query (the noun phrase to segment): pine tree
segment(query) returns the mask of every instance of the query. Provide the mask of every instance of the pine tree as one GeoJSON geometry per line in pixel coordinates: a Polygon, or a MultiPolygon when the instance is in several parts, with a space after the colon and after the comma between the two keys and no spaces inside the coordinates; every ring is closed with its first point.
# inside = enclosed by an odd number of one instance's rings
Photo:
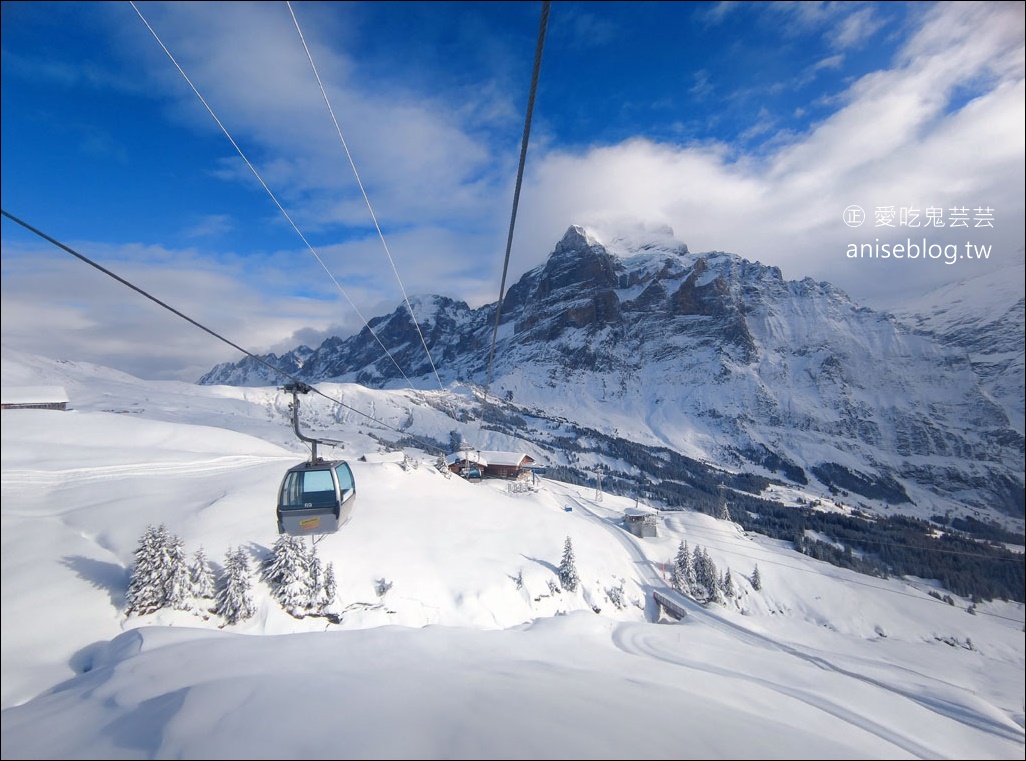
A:
{"type": "Polygon", "coordinates": [[[737,596],[737,591],[735,587],[729,566],[724,573],[720,587],[726,599],[731,600],[737,596]]]}
{"type": "Polygon", "coordinates": [[[165,523],[155,527],[149,524],[134,554],[135,562],[126,594],[126,614],[145,615],[166,607],[184,610],[191,608],[192,581],[183,541],[168,530],[165,523]]]}
{"type": "Polygon", "coordinates": [[[563,589],[572,592],[576,591],[578,584],[580,580],[575,565],[575,560],[571,540],[568,535],[565,541],[563,554],[559,569],[559,580],[563,589]]]}
{"type": "Polygon", "coordinates": [[[694,576],[695,580],[693,586],[693,596],[701,602],[720,600],[719,583],[719,573],[714,562],[703,547],[696,545],[693,555],[694,576]]]}
{"type": "Polygon", "coordinates": [[[729,510],[725,499],[721,499],[720,505],[716,516],[719,520],[732,521],[731,515],[729,510]]]}
{"type": "Polygon", "coordinates": [[[702,547],[696,544],[692,557],[692,568],[693,580],[691,586],[691,593],[694,598],[699,601],[703,601],[707,599],[708,595],[708,591],[705,585],[706,572],[702,547]]]}
{"type": "Polygon", "coordinates": [[[251,584],[249,562],[244,550],[240,547],[236,550],[229,549],[226,554],[224,574],[216,596],[215,612],[224,618],[229,625],[252,617],[255,612],[255,607],[250,596],[251,584]]]}
{"type": "Polygon", "coordinates": [[[168,532],[165,537],[165,544],[163,548],[163,554],[167,576],[165,582],[165,606],[180,610],[186,610],[190,609],[191,583],[190,574],[187,556],[183,542],[179,537],[168,532]]]}
{"type": "Polygon", "coordinates": [[[307,607],[310,599],[310,576],[309,559],[301,538],[287,534],[281,534],[273,547],[270,557],[265,561],[263,572],[265,580],[270,584],[272,593],[286,611],[293,615],[307,607]]]}
{"type": "Polygon", "coordinates": [[[686,594],[690,594],[694,581],[695,573],[691,554],[686,541],[682,540],[678,548],[678,550],[671,573],[671,584],[676,590],[686,594]]]}
{"type": "Polygon", "coordinates": [[[148,525],[134,553],[135,560],[126,595],[126,614],[148,615],[165,606],[167,570],[165,565],[163,547],[166,541],[167,529],[162,523],[159,527],[148,525]]]}
{"type": "Polygon", "coordinates": [[[323,596],[323,602],[320,607],[322,611],[332,606],[335,602],[337,595],[337,585],[333,563],[329,561],[325,567],[324,575],[323,596]]]}
{"type": "Polygon", "coordinates": [[[678,591],[683,591],[683,578],[681,572],[681,567],[683,556],[685,549],[683,539],[679,544],[677,552],[671,567],[669,580],[672,587],[678,591]]]}
{"type": "Polygon", "coordinates": [[[720,585],[719,571],[714,562],[708,554],[707,550],[703,549],[703,553],[702,564],[704,568],[704,573],[705,579],[704,584],[708,592],[708,600],[714,602],[722,602],[721,583],[720,585]]]}
{"type": "Polygon", "coordinates": [[[754,568],[753,573],[751,579],[751,583],[754,590],[759,591],[762,589],[762,584],[761,575],[758,568],[757,563],[754,568]]]}
{"type": "Polygon", "coordinates": [[[305,608],[321,611],[326,603],[324,588],[323,567],[320,559],[316,552],[316,545],[311,545],[307,558],[308,569],[305,608]]]}
{"type": "Polygon", "coordinates": [[[202,546],[194,554],[190,569],[190,588],[192,597],[197,600],[213,600],[215,596],[215,578],[202,546]]]}

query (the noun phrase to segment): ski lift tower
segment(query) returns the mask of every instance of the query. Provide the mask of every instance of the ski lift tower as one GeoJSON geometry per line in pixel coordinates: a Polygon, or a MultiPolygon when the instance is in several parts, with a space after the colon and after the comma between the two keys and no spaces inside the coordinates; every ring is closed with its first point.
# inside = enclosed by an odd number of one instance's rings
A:
{"type": "Polygon", "coordinates": [[[598,502],[602,502],[602,490],[601,492],[602,474],[603,467],[600,463],[596,468],[596,488],[594,501],[598,502]]]}

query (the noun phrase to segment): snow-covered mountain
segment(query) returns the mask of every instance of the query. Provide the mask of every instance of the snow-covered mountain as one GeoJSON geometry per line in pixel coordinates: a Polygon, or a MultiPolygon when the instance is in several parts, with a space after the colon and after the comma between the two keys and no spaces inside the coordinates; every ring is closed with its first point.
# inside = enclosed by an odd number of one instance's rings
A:
{"type": "Polygon", "coordinates": [[[1011,426],[1021,434],[1026,426],[1026,369],[1024,365],[1024,326],[1026,322],[1026,297],[1023,286],[1026,281],[1026,262],[1021,260],[999,269],[939,288],[894,312],[897,316],[941,343],[966,353],[980,380],[983,391],[1006,410],[1011,426]]]}
{"type": "MultiPolygon", "coordinates": [[[[1022,532],[1024,511],[1022,384],[1024,337],[1022,289],[1005,292],[987,316],[968,317],[971,301],[948,293],[944,302],[964,307],[957,321],[951,311],[899,316],[861,306],[826,282],[784,280],[779,269],[723,252],[693,253],[669,234],[646,240],[614,240],[605,245],[583,228],[571,225],[544,264],[524,274],[504,298],[490,381],[488,373],[497,304],[476,308],[442,296],[420,297],[373,321],[356,336],[331,338],[315,349],[301,346],[283,356],[267,355],[265,361],[309,382],[354,382],[377,388],[428,387],[433,383],[486,385],[492,397],[525,422],[535,439],[555,421],[567,421],[613,439],[661,449],[737,471],[750,471],[801,484],[819,484],[831,494],[856,495],[865,508],[992,518],[1022,532]]],[[[256,385],[282,382],[267,367],[248,359],[218,366],[199,380],[201,384],[256,385]]]]}

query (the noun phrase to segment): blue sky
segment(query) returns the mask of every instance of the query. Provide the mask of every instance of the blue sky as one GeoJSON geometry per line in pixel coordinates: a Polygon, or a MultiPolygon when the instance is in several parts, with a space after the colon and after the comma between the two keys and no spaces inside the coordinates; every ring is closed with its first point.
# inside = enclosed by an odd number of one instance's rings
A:
{"type": "MultiPolygon", "coordinates": [[[[279,350],[358,329],[367,318],[395,309],[405,294],[444,293],[476,306],[497,299],[542,3],[291,3],[2,3],[2,178],[4,210],[92,258],[252,351],[279,350]],[[380,227],[380,238],[331,116],[333,112],[380,227]],[[331,106],[329,111],[305,52],[304,39],[331,106]]],[[[694,251],[725,250],[780,267],[787,278],[829,280],[859,299],[895,305],[932,287],[1023,259],[1024,11],[1023,3],[555,3],[551,7],[508,283],[543,261],[568,226],[581,223],[603,239],[667,226],[694,251]],[[989,246],[989,261],[850,260],[847,246],[924,238],[921,230],[843,224],[843,210],[853,204],[866,209],[968,208],[971,227],[989,216],[990,227],[930,229],[929,244],[989,246]]],[[[146,377],[193,379],[217,361],[238,359],[231,351],[4,218],[2,229],[4,342],[18,348],[106,363],[146,377]]]]}

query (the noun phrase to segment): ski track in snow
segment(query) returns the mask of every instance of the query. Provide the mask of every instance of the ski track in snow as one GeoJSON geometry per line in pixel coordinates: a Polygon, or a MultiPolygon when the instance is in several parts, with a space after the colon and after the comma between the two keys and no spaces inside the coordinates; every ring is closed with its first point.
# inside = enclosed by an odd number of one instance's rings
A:
{"type": "MultiPolygon", "coordinates": [[[[681,625],[704,624],[750,646],[786,653],[825,671],[833,672],[915,703],[929,711],[999,737],[1021,744],[1026,737],[1022,729],[999,722],[966,706],[939,699],[926,699],[912,691],[840,666],[819,655],[815,655],[718,617],[696,602],[688,600],[688,619],[681,625]]],[[[626,653],[645,656],[717,675],[737,677],[739,672],[729,668],[717,667],[707,662],[687,658],[684,654],[668,649],[661,632],[652,632],[629,626],[621,626],[614,632],[613,639],[615,645],[626,653]]],[[[780,692],[846,720],[857,717],[859,726],[902,747],[918,757],[933,757],[933,751],[905,741],[892,730],[881,726],[871,728],[864,716],[854,714],[834,704],[819,693],[811,694],[801,689],[782,687],[778,681],[761,679],[750,675],[745,678],[766,688],[780,692]]]]}
{"type": "Polygon", "coordinates": [[[296,456],[274,456],[232,455],[209,459],[170,463],[165,461],[51,470],[27,469],[17,470],[4,468],[0,482],[3,489],[35,488],[55,486],[65,486],[127,478],[156,477],[215,474],[262,466],[272,462],[294,461],[296,456]]]}
{"type": "MultiPolygon", "coordinates": [[[[689,607],[687,625],[700,622],[748,645],[782,652],[804,661],[820,669],[858,680],[862,683],[915,703],[927,710],[974,728],[1022,744],[1026,735],[1021,729],[1003,724],[964,705],[940,699],[926,699],[912,691],[835,664],[825,657],[807,652],[716,616],[698,603],[684,597],[689,607]]],[[[615,645],[628,654],[643,655],[675,665],[695,669],[722,676],[743,678],[827,712],[891,743],[918,757],[932,757],[935,751],[910,740],[893,729],[869,720],[826,699],[820,694],[813,694],[798,688],[782,687],[778,682],[740,674],[735,670],[715,666],[687,658],[680,653],[667,649],[662,633],[623,624],[614,630],[613,640],[615,645]]],[[[649,587],[646,591],[646,608],[651,598],[651,589],[667,587],[656,563],[647,557],[630,534],[597,512],[598,505],[589,503],[577,491],[565,490],[562,496],[584,515],[607,528],[637,563],[649,587]]]]}
{"type": "Polygon", "coordinates": [[[871,721],[864,715],[858,714],[837,705],[821,694],[811,694],[804,690],[785,686],[771,680],[764,679],[729,668],[715,666],[708,662],[690,659],[679,653],[669,652],[662,641],[648,633],[622,626],[613,632],[613,643],[625,653],[652,658],[666,663],[715,675],[742,680],[799,701],[813,708],[824,712],[885,740],[918,758],[930,758],[934,756],[933,750],[908,740],[891,729],[871,721]]]}
{"type": "MultiPolygon", "coordinates": [[[[663,585],[663,580],[653,561],[648,558],[638,545],[634,536],[615,523],[611,522],[609,518],[598,514],[592,505],[587,504],[582,497],[567,491],[563,496],[574,503],[574,508],[594,521],[607,528],[628,553],[641,567],[648,577],[647,582],[659,586],[663,585]]],[[[619,514],[619,510],[614,511],[619,514]]]]}
{"type": "MultiPolygon", "coordinates": [[[[715,666],[688,658],[666,648],[662,634],[621,625],[613,631],[613,644],[625,653],[648,657],[671,665],[694,669],[721,676],[743,679],[785,695],[830,714],[889,742],[917,757],[932,757],[931,750],[907,739],[888,728],[868,721],[865,716],[856,714],[826,700],[820,694],[812,695],[801,689],[783,687],[775,682],[740,673],[734,669],[715,666]]],[[[786,652],[823,669],[853,676],[885,689],[891,688],[834,666],[824,659],[802,653],[794,648],[721,620],[709,614],[697,603],[691,603],[689,613],[690,623],[699,621],[749,645],[786,652]]],[[[627,534],[587,505],[579,495],[567,491],[565,496],[581,513],[611,530],[619,541],[636,560],[653,586],[666,586],[654,562],[647,558],[627,534]]],[[[652,592],[650,588],[646,593],[646,609],[652,592]]]]}
{"type": "Polygon", "coordinates": [[[639,546],[635,537],[620,526],[610,522],[609,518],[599,515],[593,507],[585,502],[581,496],[567,490],[562,496],[567,500],[573,502],[574,509],[594,522],[599,523],[610,532],[633,559],[641,576],[641,585],[645,595],[645,613],[648,620],[653,622],[659,619],[659,607],[651,596],[652,588],[664,588],[666,584],[655,562],[648,558],[639,546]]]}

